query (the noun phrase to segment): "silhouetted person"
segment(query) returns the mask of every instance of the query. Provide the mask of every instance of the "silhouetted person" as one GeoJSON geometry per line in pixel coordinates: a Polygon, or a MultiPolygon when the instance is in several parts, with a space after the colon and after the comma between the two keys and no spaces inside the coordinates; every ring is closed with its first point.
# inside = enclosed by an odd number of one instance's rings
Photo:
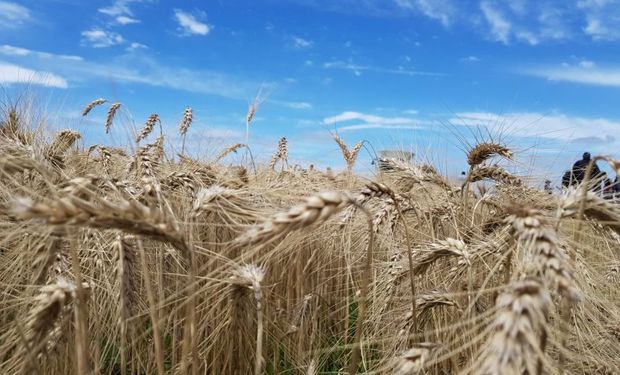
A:
{"type": "MultiPolygon", "coordinates": [[[[582,182],[585,178],[585,174],[589,164],[591,160],[591,156],[589,152],[584,152],[582,159],[575,162],[572,169],[572,184],[578,184],[582,182]]],[[[603,175],[595,162],[592,167],[589,179],[591,181],[598,179],[603,175]]],[[[600,186],[600,180],[599,183],[600,186]]]]}
{"type": "Polygon", "coordinates": [[[544,191],[545,191],[550,194],[552,194],[552,189],[553,191],[551,184],[551,180],[546,179],[544,183],[544,191]]]}
{"type": "Polygon", "coordinates": [[[573,178],[571,170],[566,170],[562,177],[562,186],[566,188],[567,188],[575,183],[573,183],[573,178]]]}

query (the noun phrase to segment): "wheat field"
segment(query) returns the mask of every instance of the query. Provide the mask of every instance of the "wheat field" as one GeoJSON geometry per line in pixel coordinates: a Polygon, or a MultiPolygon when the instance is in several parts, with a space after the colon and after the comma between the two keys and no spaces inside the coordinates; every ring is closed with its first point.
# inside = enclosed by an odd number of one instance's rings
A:
{"type": "MultiPolygon", "coordinates": [[[[0,250],[0,374],[356,374],[620,374],[620,206],[580,187],[555,195],[533,188],[495,163],[513,158],[510,146],[481,141],[464,156],[470,167],[465,184],[457,187],[429,165],[388,160],[389,168],[372,176],[356,175],[354,167],[363,142],[350,146],[335,135],[335,146],[341,149],[346,167],[341,173],[325,172],[311,166],[290,166],[288,142],[283,137],[268,164],[251,163],[249,142],[220,149],[212,160],[197,160],[187,155],[184,138],[191,132],[192,108],[186,108],[178,130],[183,140],[180,155],[168,152],[159,116],[153,113],[125,148],[82,144],[79,132],[64,129],[51,137],[15,108],[0,114],[1,245],[0,250]],[[240,163],[231,163],[231,153],[246,155],[240,163]]],[[[97,98],[84,109],[84,117],[98,106],[110,105],[102,129],[110,132],[121,104],[97,98]]],[[[251,105],[247,118],[248,127],[257,108],[251,105]]],[[[597,158],[617,169],[614,159],[597,158]]]]}

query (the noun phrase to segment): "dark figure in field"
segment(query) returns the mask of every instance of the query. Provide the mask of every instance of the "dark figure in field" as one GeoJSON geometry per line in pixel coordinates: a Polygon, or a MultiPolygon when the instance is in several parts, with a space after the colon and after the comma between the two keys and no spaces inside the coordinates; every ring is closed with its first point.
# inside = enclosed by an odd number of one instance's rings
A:
{"type": "MultiPolygon", "coordinates": [[[[575,162],[572,169],[572,185],[576,185],[582,182],[585,178],[585,174],[589,164],[591,160],[591,156],[589,152],[584,152],[582,159],[575,162]]],[[[593,164],[589,178],[590,181],[598,181],[600,185],[600,178],[604,176],[596,164],[593,164]]],[[[601,190],[599,185],[599,188],[594,190],[601,190]]]]}
{"type": "Polygon", "coordinates": [[[544,191],[548,192],[546,193],[552,194],[552,190],[553,190],[551,185],[551,181],[547,179],[544,184],[544,191]]]}
{"type": "Polygon", "coordinates": [[[562,186],[566,188],[567,188],[572,185],[573,185],[573,178],[571,170],[566,170],[562,177],[562,186]]]}

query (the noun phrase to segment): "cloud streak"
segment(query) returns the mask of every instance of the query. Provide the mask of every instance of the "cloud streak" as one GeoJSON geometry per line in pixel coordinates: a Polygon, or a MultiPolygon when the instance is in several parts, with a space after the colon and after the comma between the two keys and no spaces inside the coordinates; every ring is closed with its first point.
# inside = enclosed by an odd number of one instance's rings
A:
{"type": "Polygon", "coordinates": [[[120,34],[98,28],[92,28],[94,29],[83,31],[81,34],[83,38],[82,41],[85,44],[89,45],[94,48],[105,48],[124,43],[125,40],[120,34]]]}
{"type": "Polygon", "coordinates": [[[0,1],[0,28],[11,29],[17,28],[21,26],[32,19],[32,17],[29,9],[23,6],[13,2],[4,1],[0,1]]]}
{"type": "Polygon", "coordinates": [[[20,84],[37,85],[56,88],[66,89],[68,86],[67,80],[58,75],[44,71],[38,71],[20,66],[7,63],[0,61],[0,83],[9,85],[14,84],[20,84]]]}
{"type": "Polygon", "coordinates": [[[440,73],[421,71],[406,69],[405,68],[399,69],[394,69],[370,66],[355,64],[355,63],[340,61],[333,61],[331,62],[327,62],[323,64],[323,68],[328,69],[338,69],[351,71],[354,75],[359,76],[365,71],[375,73],[391,74],[411,76],[443,76],[444,74],[440,73]]]}
{"type": "Polygon", "coordinates": [[[524,74],[547,79],[550,81],[559,81],[590,85],[612,87],[620,87],[620,67],[599,67],[591,61],[583,61],[576,65],[570,65],[538,67],[527,69],[521,72],[524,74]]]}
{"type": "Polygon", "coordinates": [[[321,122],[325,125],[336,125],[339,132],[348,132],[361,130],[384,129],[400,130],[419,129],[430,122],[408,117],[386,117],[354,111],[346,111],[339,114],[329,117],[324,118],[321,122]]]}
{"type": "Polygon", "coordinates": [[[556,113],[547,114],[534,112],[520,112],[501,114],[489,112],[460,112],[449,121],[456,125],[488,128],[492,132],[500,132],[514,136],[543,138],[554,139],[566,142],[578,143],[591,137],[611,141],[615,141],[617,133],[620,128],[620,121],[602,118],[589,118],[556,113]]]}
{"type": "Polygon", "coordinates": [[[197,15],[178,9],[174,9],[174,18],[179,25],[178,29],[180,34],[184,36],[197,35],[205,36],[211,31],[211,27],[205,23],[199,21],[197,17],[205,17],[205,14],[202,12],[197,13],[197,15]]]}
{"type": "MultiPolygon", "coordinates": [[[[164,87],[184,91],[237,99],[245,99],[253,93],[260,84],[214,71],[189,69],[181,67],[164,65],[145,53],[129,53],[103,63],[96,62],[84,59],[78,57],[67,59],[65,55],[57,55],[45,52],[34,51],[12,46],[0,46],[0,53],[12,58],[17,64],[26,62],[34,69],[53,72],[55,77],[70,77],[70,82],[80,83],[91,81],[114,81],[127,84],[138,84],[156,87],[164,87]],[[20,50],[21,55],[14,52],[20,50]],[[12,52],[10,56],[6,51],[12,52]]],[[[54,81],[58,87],[66,86],[66,79],[62,81],[54,81]]]]}

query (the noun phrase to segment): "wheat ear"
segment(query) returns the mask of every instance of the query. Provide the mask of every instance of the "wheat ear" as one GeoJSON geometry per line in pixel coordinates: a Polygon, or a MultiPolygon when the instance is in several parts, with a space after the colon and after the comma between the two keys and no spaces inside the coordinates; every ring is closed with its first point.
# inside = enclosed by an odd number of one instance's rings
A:
{"type": "Polygon", "coordinates": [[[494,155],[499,155],[508,159],[511,159],[513,155],[512,151],[506,147],[496,143],[488,142],[484,142],[478,144],[469,151],[467,160],[469,165],[473,167],[477,166],[483,163],[487,160],[494,155]]]}
{"type": "Polygon", "coordinates": [[[82,115],[84,117],[88,115],[92,109],[103,104],[107,102],[107,100],[102,98],[101,98],[91,101],[84,109],[82,115]]]}
{"type": "Polygon", "coordinates": [[[155,113],[154,113],[149,116],[149,117],[145,123],[144,127],[143,128],[136,138],[136,142],[138,143],[149,135],[152,131],[154,127],[157,122],[161,123],[159,115],[155,113]]]}
{"type": "Polygon", "coordinates": [[[185,108],[183,117],[181,122],[179,125],[179,129],[180,133],[182,136],[182,142],[181,155],[184,155],[186,136],[188,131],[193,121],[193,109],[189,106],[185,108]]]}
{"type": "Polygon", "coordinates": [[[115,103],[110,106],[110,107],[107,114],[105,125],[106,133],[110,133],[109,132],[112,126],[113,120],[117,112],[121,105],[121,103],[115,103]]]}
{"type": "Polygon", "coordinates": [[[323,192],[307,198],[305,202],[286,211],[278,213],[262,223],[255,226],[237,238],[234,242],[239,246],[246,245],[251,243],[258,244],[265,243],[277,237],[283,237],[291,232],[315,225],[319,225],[347,206],[355,202],[349,195],[338,192],[323,192]]]}
{"type": "Polygon", "coordinates": [[[495,304],[498,310],[495,320],[490,328],[492,333],[480,355],[481,363],[473,372],[477,375],[524,374],[540,374],[542,363],[539,357],[545,350],[547,326],[547,310],[551,300],[548,294],[537,279],[527,279],[512,284],[508,292],[500,296],[495,304]]]}

